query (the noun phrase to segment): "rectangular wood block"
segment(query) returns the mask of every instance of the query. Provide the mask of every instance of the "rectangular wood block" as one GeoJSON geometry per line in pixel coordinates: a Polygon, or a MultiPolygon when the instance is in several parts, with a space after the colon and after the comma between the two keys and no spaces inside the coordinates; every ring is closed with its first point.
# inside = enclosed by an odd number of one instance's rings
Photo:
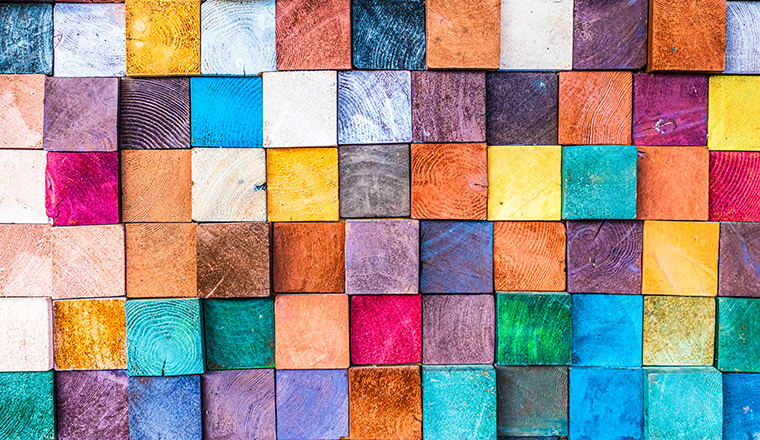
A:
{"type": "Polygon", "coordinates": [[[566,228],[562,222],[494,222],[494,267],[495,289],[505,291],[565,291],[566,267],[566,228]]]}
{"type": "Polygon", "coordinates": [[[272,274],[273,290],[278,293],[340,293],[345,291],[345,223],[317,222],[315,223],[277,223],[273,224],[272,247],[272,274]]]}
{"type": "Polygon", "coordinates": [[[53,368],[53,346],[52,307],[50,299],[44,298],[0,298],[0,371],[46,371],[53,368]]]}
{"type": "Polygon", "coordinates": [[[277,440],[298,440],[308,438],[345,438],[348,434],[349,423],[348,404],[348,372],[344,370],[278,370],[276,371],[277,405],[277,440]]]}
{"type": "Polygon", "coordinates": [[[568,70],[572,68],[573,54],[573,0],[501,0],[501,31],[500,70],[568,70]]]}
{"type": "Polygon", "coordinates": [[[36,150],[31,151],[19,150],[0,150],[0,223],[38,223],[43,224],[48,223],[48,216],[45,209],[45,184],[46,152],[36,150]]]}
{"type": "Polygon", "coordinates": [[[265,367],[274,367],[275,362],[274,353],[275,338],[274,331],[274,298],[240,299],[213,299],[205,300],[203,305],[204,341],[206,365],[211,370],[247,369],[265,367]]]}
{"type": "Polygon", "coordinates": [[[714,151],[710,153],[709,192],[709,220],[721,221],[760,222],[760,200],[755,195],[760,188],[760,153],[743,151],[732,152],[726,151],[714,151]]]}
{"type": "Polygon", "coordinates": [[[602,3],[591,0],[575,0],[574,8],[573,68],[581,70],[588,69],[642,69],[647,61],[647,30],[648,2],[644,0],[639,1],[617,0],[602,3]]]}
{"type": "Polygon", "coordinates": [[[422,349],[423,363],[452,365],[461,364],[490,364],[494,362],[495,319],[493,294],[486,295],[424,295],[422,299],[423,306],[422,310],[423,342],[422,349]]]}
{"type": "Polygon", "coordinates": [[[739,373],[729,374],[723,373],[722,377],[723,381],[723,440],[738,440],[744,438],[749,438],[760,431],[760,423],[754,415],[754,410],[760,403],[758,398],[760,390],[760,375],[754,374],[743,374],[739,373]]]}
{"type": "Polygon", "coordinates": [[[500,0],[485,0],[474,3],[466,0],[426,0],[426,61],[428,69],[499,69],[500,0]]]}
{"type": "Polygon", "coordinates": [[[24,372],[0,373],[0,408],[3,408],[3,420],[2,433],[4,437],[11,439],[40,440],[47,440],[56,438],[56,433],[54,393],[54,378],[52,370],[43,372],[24,372]]]}
{"type": "Polygon", "coordinates": [[[724,73],[732,73],[753,74],[760,73],[760,50],[756,43],[756,30],[760,25],[760,6],[757,2],[727,1],[726,28],[726,64],[724,73]]]}
{"type": "Polygon", "coordinates": [[[642,325],[643,303],[641,295],[609,295],[579,294],[572,297],[572,365],[577,366],[602,367],[640,367],[642,363],[642,325]]]}
{"type": "Polygon", "coordinates": [[[278,0],[276,10],[277,45],[276,43],[277,70],[346,70],[351,68],[351,0],[278,0]]]}
{"type": "Polygon", "coordinates": [[[43,137],[44,103],[44,93],[45,75],[0,75],[0,124],[4,129],[0,134],[0,148],[19,149],[41,149],[43,137]]]}
{"type": "Polygon", "coordinates": [[[643,348],[643,364],[661,366],[696,365],[712,365],[713,361],[715,336],[715,301],[711,298],[664,296],[644,296],[643,348]]]}
{"type": "Polygon", "coordinates": [[[262,79],[258,77],[197,77],[190,79],[191,107],[191,146],[196,147],[262,147],[263,143],[262,123],[262,79]]]}
{"type": "Polygon", "coordinates": [[[379,70],[385,69],[418,70],[425,70],[425,2],[421,0],[404,0],[389,2],[382,0],[354,0],[352,4],[352,52],[353,66],[358,69],[379,70]]]}
{"type": "Polygon", "coordinates": [[[127,365],[126,328],[125,299],[96,299],[94,300],[81,300],[55,301],[53,307],[55,354],[55,370],[124,370],[127,365]]]}
{"type": "Polygon", "coordinates": [[[717,340],[716,367],[720,370],[726,372],[760,372],[760,324],[756,318],[760,312],[760,300],[752,298],[717,298],[717,340]]]}
{"type": "Polygon", "coordinates": [[[421,296],[391,295],[372,295],[351,297],[350,312],[350,337],[351,363],[356,365],[381,364],[401,364],[422,362],[422,319],[421,296]]]}
{"type": "Polygon", "coordinates": [[[52,256],[50,236],[52,228],[48,225],[0,225],[0,297],[46,297],[52,295],[52,256]]]}
{"type": "Polygon", "coordinates": [[[709,137],[707,145],[712,150],[739,150],[760,151],[760,112],[756,105],[760,97],[760,76],[740,76],[719,75],[709,77],[709,107],[708,127],[709,137]]]}
{"type": "Polygon", "coordinates": [[[189,78],[121,78],[119,113],[120,123],[119,141],[120,139],[120,149],[141,149],[186,148],[190,147],[190,107],[189,78]]]}
{"type": "Polygon", "coordinates": [[[497,432],[499,436],[514,437],[527,437],[568,436],[568,367],[512,367],[496,366],[497,393],[497,432]]]}
{"type": "Polygon", "coordinates": [[[118,370],[114,371],[56,371],[56,392],[57,439],[62,440],[77,440],[103,438],[118,440],[129,440],[129,430],[128,377],[126,371],[118,370]]]}
{"type": "Polygon", "coordinates": [[[129,428],[130,440],[151,440],[177,438],[185,440],[202,440],[202,418],[200,376],[182,376],[180,377],[129,377],[129,428]]]}
{"type": "Polygon", "coordinates": [[[718,296],[760,297],[760,271],[757,270],[760,265],[760,225],[752,223],[722,223],[720,227],[720,236],[718,273],[718,296]]]}
{"type": "Polygon", "coordinates": [[[133,222],[192,222],[192,196],[193,182],[191,172],[191,150],[162,150],[158,151],[140,150],[121,150],[120,155],[121,211],[122,221],[126,223],[133,222]]]}
{"type": "Polygon", "coordinates": [[[9,3],[0,5],[0,41],[7,42],[0,50],[0,74],[53,74],[53,6],[48,4],[17,4],[9,3]]]}

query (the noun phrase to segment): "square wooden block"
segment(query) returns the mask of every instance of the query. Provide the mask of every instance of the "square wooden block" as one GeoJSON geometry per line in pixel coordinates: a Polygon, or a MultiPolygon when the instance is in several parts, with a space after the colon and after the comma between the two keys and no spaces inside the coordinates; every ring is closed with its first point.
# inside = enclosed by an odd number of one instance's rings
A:
{"type": "Polygon", "coordinates": [[[348,406],[348,372],[344,370],[284,370],[278,369],[276,373],[277,403],[277,440],[311,440],[339,438],[346,438],[348,434],[349,421],[348,406]]]}
{"type": "Polygon", "coordinates": [[[760,297],[760,274],[756,269],[760,260],[760,225],[752,223],[722,223],[720,227],[720,238],[718,272],[718,296],[760,297]]]}
{"type": "Polygon", "coordinates": [[[505,291],[565,291],[565,264],[566,244],[565,225],[560,222],[494,222],[494,267],[495,289],[505,291]]]}
{"type": "Polygon", "coordinates": [[[661,366],[698,365],[712,365],[714,352],[716,307],[714,299],[694,297],[657,296],[644,296],[643,347],[643,364],[661,366]]]}
{"type": "Polygon", "coordinates": [[[638,295],[579,294],[572,297],[572,365],[577,366],[600,367],[641,367],[642,363],[643,305],[642,296],[638,295]]]}
{"type": "Polygon", "coordinates": [[[758,404],[758,392],[760,388],[760,375],[748,373],[739,373],[727,374],[722,374],[723,386],[723,439],[729,440],[734,439],[749,438],[760,429],[760,423],[754,415],[754,411],[747,411],[746,408],[755,408],[758,404]]]}
{"type": "Polygon", "coordinates": [[[276,14],[277,42],[276,41],[277,70],[319,70],[323,69],[344,70],[351,68],[351,0],[277,0],[276,14]]]}
{"type": "Polygon", "coordinates": [[[273,290],[278,293],[337,293],[344,292],[345,286],[345,223],[316,222],[314,223],[277,223],[273,224],[272,247],[272,274],[273,290]]]}
{"type": "Polygon", "coordinates": [[[760,111],[756,104],[760,98],[760,76],[740,76],[719,75],[709,77],[709,107],[708,126],[709,138],[707,144],[710,150],[739,150],[760,151],[760,111]]]}
{"type": "Polygon", "coordinates": [[[643,68],[647,61],[647,45],[648,1],[615,0],[602,3],[591,0],[575,0],[574,8],[573,68],[578,70],[593,69],[628,69],[635,70],[643,68]]]}
{"type": "Polygon", "coordinates": [[[572,68],[573,54],[573,0],[501,0],[501,23],[500,70],[568,70],[572,68]]]}
{"type": "Polygon", "coordinates": [[[496,366],[497,393],[497,432],[498,436],[521,437],[526,436],[530,437],[567,436],[568,432],[568,367],[512,367],[496,366]]]}
{"type": "Polygon", "coordinates": [[[128,377],[126,371],[119,370],[115,371],[56,371],[56,379],[57,439],[62,440],[76,440],[105,438],[115,440],[129,440],[128,393],[128,377]]]}
{"type": "Polygon", "coordinates": [[[125,299],[96,299],[94,300],[80,300],[54,301],[53,308],[55,352],[55,370],[123,370],[127,367],[126,319],[125,299]]]}
{"type": "Polygon", "coordinates": [[[260,77],[197,77],[190,79],[191,109],[191,144],[195,147],[262,147],[263,142],[262,125],[262,81],[260,77]]]}
{"type": "Polygon", "coordinates": [[[427,364],[442,364],[446,365],[465,364],[492,364],[494,359],[495,322],[494,296],[490,295],[424,295],[423,300],[422,324],[423,328],[422,363],[427,364]]]}
{"type": "Polygon", "coordinates": [[[760,51],[755,42],[755,31],[760,25],[760,4],[755,2],[727,1],[726,28],[726,62],[724,73],[756,74],[760,72],[760,51]]]}
{"type": "Polygon", "coordinates": [[[358,365],[395,364],[418,363],[422,362],[422,319],[421,296],[387,295],[373,295],[351,297],[350,324],[350,337],[351,363],[358,365]]]}
{"type": "Polygon", "coordinates": [[[203,423],[203,437],[207,440],[225,440],[231,437],[245,439],[276,440],[275,373],[274,369],[256,369],[256,370],[210,371],[201,376],[202,407],[204,412],[203,423]]]}
{"type": "Polygon", "coordinates": [[[426,61],[428,69],[498,69],[499,65],[500,25],[499,16],[500,0],[486,0],[475,2],[464,0],[426,0],[426,61]]]}
{"type": "Polygon", "coordinates": [[[4,44],[0,50],[0,74],[38,74],[53,75],[53,5],[48,4],[24,3],[8,3],[0,5],[0,41],[12,43],[4,44]]]}
{"type": "Polygon", "coordinates": [[[190,78],[133,78],[127,77],[120,80],[120,107],[119,111],[120,125],[119,139],[121,149],[143,149],[186,148],[190,147],[190,78]]]}
{"type": "Polygon", "coordinates": [[[53,368],[53,337],[51,301],[46,298],[0,298],[0,371],[46,371],[53,368]]]}
{"type": "Polygon", "coordinates": [[[717,323],[716,366],[719,370],[726,372],[750,372],[755,373],[760,372],[760,326],[756,318],[760,312],[760,300],[752,298],[717,298],[717,323]]]}
{"type": "Polygon", "coordinates": [[[390,2],[383,0],[354,0],[352,4],[352,50],[353,66],[358,69],[377,70],[389,69],[414,70],[425,70],[425,2],[421,0],[405,0],[390,2]]]}
{"type": "Polygon", "coordinates": [[[275,347],[276,365],[278,369],[334,369],[349,368],[349,307],[347,295],[278,295],[275,299],[275,347]]]}
{"type": "Polygon", "coordinates": [[[754,195],[760,188],[760,153],[741,151],[736,152],[722,151],[714,151],[709,154],[710,158],[709,187],[709,220],[717,221],[760,222],[760,202],[754,195]]]}
{"type": "Polygon", "coordinates": [[[200,376],[183,376],[179,377],[129,377],[129,430],[130,440],[155,440],[176,438],[186,440],[199,440],[203,439],[202,430],[202,418],[200,376]]]}
{"type": "Polygon", "coordinates": [[[53,295],[52,278],[52,265],[51,234],[52,228],[48,225],[6,225],[0,224],[0,297],[49,297],[53,295]]]}
{"type": "Polygon", "coordinates": [[[52,371],[44,372],[24,372],[0,373],[0,408],[3,408],[3,436],[12,439],[37,440],[47,440],[57,438],[63,438],[56,431],[56,409],[54,395],[54,375],[52,371]]]}
{"type": "Polygon", "coordinates": [[[3,92],[3,99],[0,103],[0,126],[5,127],[0,133],[0,148],[17,149],[42,149],[43,136],[44,104],[44,93],[45,75],[0,75],[0,88],[3,92]]]}
{"type": "Polygon", "coordinates": [[[45,151],[0,150],[0,223],[48,223],[48,216],[45,209],[45,181],[46,155],[45,151]]]}
{"type": "Polygon", "coordinates": [[[190,222],[192,218],[192,194],[193,182],[191,174],[191,150],[163,150],[159,151],[141,150],[121,150],[120,155],[121,207],[122,221],[126,223],[133,222],[190,222]]]}
{"type": "Polygon", "coordinates": [[[275,338],[274,329],[274,298],[214,299],[205,300],[203,306],[204,341],[206,364],[209,370],[251,369],[265,367],[274,367],[275,362],[274,353],[275,338]]]}

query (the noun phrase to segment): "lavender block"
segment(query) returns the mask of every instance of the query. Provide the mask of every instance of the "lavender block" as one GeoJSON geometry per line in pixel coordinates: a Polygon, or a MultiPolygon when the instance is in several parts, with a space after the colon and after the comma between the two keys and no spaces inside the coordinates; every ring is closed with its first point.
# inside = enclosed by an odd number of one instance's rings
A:
{"type": "Polygon", "coordinates": [[[348,370],[276,370],[277,410],[277,440],[310,440],[335,439],[348,436],[348,370]]]}
{"type": "Polygon", "coordinates": [[[494,360],[494,340],[495,324],[494,299],[492,295],[424,295],[423,300],[423,364],[492,364],[494,360]]]}
{"type": "Polygon", "coordinates": [[[718,292],[718,296],[755,297],[760,297],[760,223],[727,223],[721,223],[720,230],[718,292]]]}
{"type": "Polygon", "coordinates": [[[644,0],[610,0],[601,2],[597,0],[574,0],[573,68],[581,70],[586,69],[640,69],[647,63],[647,30],[648,2],[644,0]]]}
{"type": "Polygon", "coordinates": [[[203,421],[203,439],[208,440],[276,440],[275,387],[274,369],[258,369],[256,370],[238,370],[209,372],[201,376],[201,395],[204,414],[203,421]]]}
{"type": "Polygon", "coordinates": [[[730,73],[755,74],[760,73],[760,46],[758,42],[758,29],[760,29],[760,2],[754,1],[727,1],[726,28],[726,64],[724,73],[730,73]]]}
{"type": "Polygon", "coordinates": [[[200,376],[194,376],[158,377],[129,377],[129,424],[130,440],[202,440],[200,385],[200,376]]]}
{"type": "Polygon", "coordinates": [[[126,372],[122,370],[112,371],[57,371],[56,380],[57,440],[129,440],[128,393],[128,378],[126,372]]]}

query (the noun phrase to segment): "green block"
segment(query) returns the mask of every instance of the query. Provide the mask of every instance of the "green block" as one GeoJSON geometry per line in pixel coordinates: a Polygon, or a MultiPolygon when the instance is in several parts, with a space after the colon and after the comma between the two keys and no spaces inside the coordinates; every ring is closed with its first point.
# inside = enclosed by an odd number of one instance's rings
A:
{"type": "Polygon", "coordinates": [[[499,293],[497,297],[497,321],[498,334],[497,363],[501,365],[569,365],[571,361],[571,295],[563,293],[499,293]]]}
{"type": "Polygon", "coordinates": [[[274,298],[223,299],[210,299],[204,301],[204,327],[206,358],[207,365],[210,370],[220,370],[274,367],[274,298]]]}
{"type": "Polygon", "coordinates": [[[760,299],[738,298],[718,298],[718,309],[717,318],[718,332],[717,355],[717,369],[726,372],[760,372],[760,299]]]}
{"type": "Polygon", "coordinates": [[[0,439],[17,440],[51,440],[55,438],[54,384],[52,371],[45,372],[34,372],[0,373],[0,439]]]}

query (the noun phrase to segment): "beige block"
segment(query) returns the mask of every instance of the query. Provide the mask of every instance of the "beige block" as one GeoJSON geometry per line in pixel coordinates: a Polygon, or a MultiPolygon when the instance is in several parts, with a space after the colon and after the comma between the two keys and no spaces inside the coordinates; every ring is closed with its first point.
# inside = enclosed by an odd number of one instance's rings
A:
{"type": "Polygon", "coordinates": [[[52,341],[52,317],[51,300],[44,298],[0,298],[0,372],[37,371],[46,371],[52,369],[53,346],[52,341]]]}
{"type": "Polygon", "coordinates": [[[52,256],[50,243],[51,227],[47,225],[0,225],[0,297],[43,297],[52,295],[52,256]]]}
{"type": "Polygon", "coordinates": [[[25,149],[42,149],[44,109],[44,91],[45,75],[0,75],[0,148],[25,149]]]}
{"type": "Polygon", "coordinates": [[[501,0],[501,42],[500,69],[509,70],[568,70],[572,68],[573,28],[573,0],[501,0]]]}
{"type": "Polygon", "coordinates": [[[0,223],[48,223],[45,204],[45,185],[46,151],[7,150],[0,150],[0,223]]]}

